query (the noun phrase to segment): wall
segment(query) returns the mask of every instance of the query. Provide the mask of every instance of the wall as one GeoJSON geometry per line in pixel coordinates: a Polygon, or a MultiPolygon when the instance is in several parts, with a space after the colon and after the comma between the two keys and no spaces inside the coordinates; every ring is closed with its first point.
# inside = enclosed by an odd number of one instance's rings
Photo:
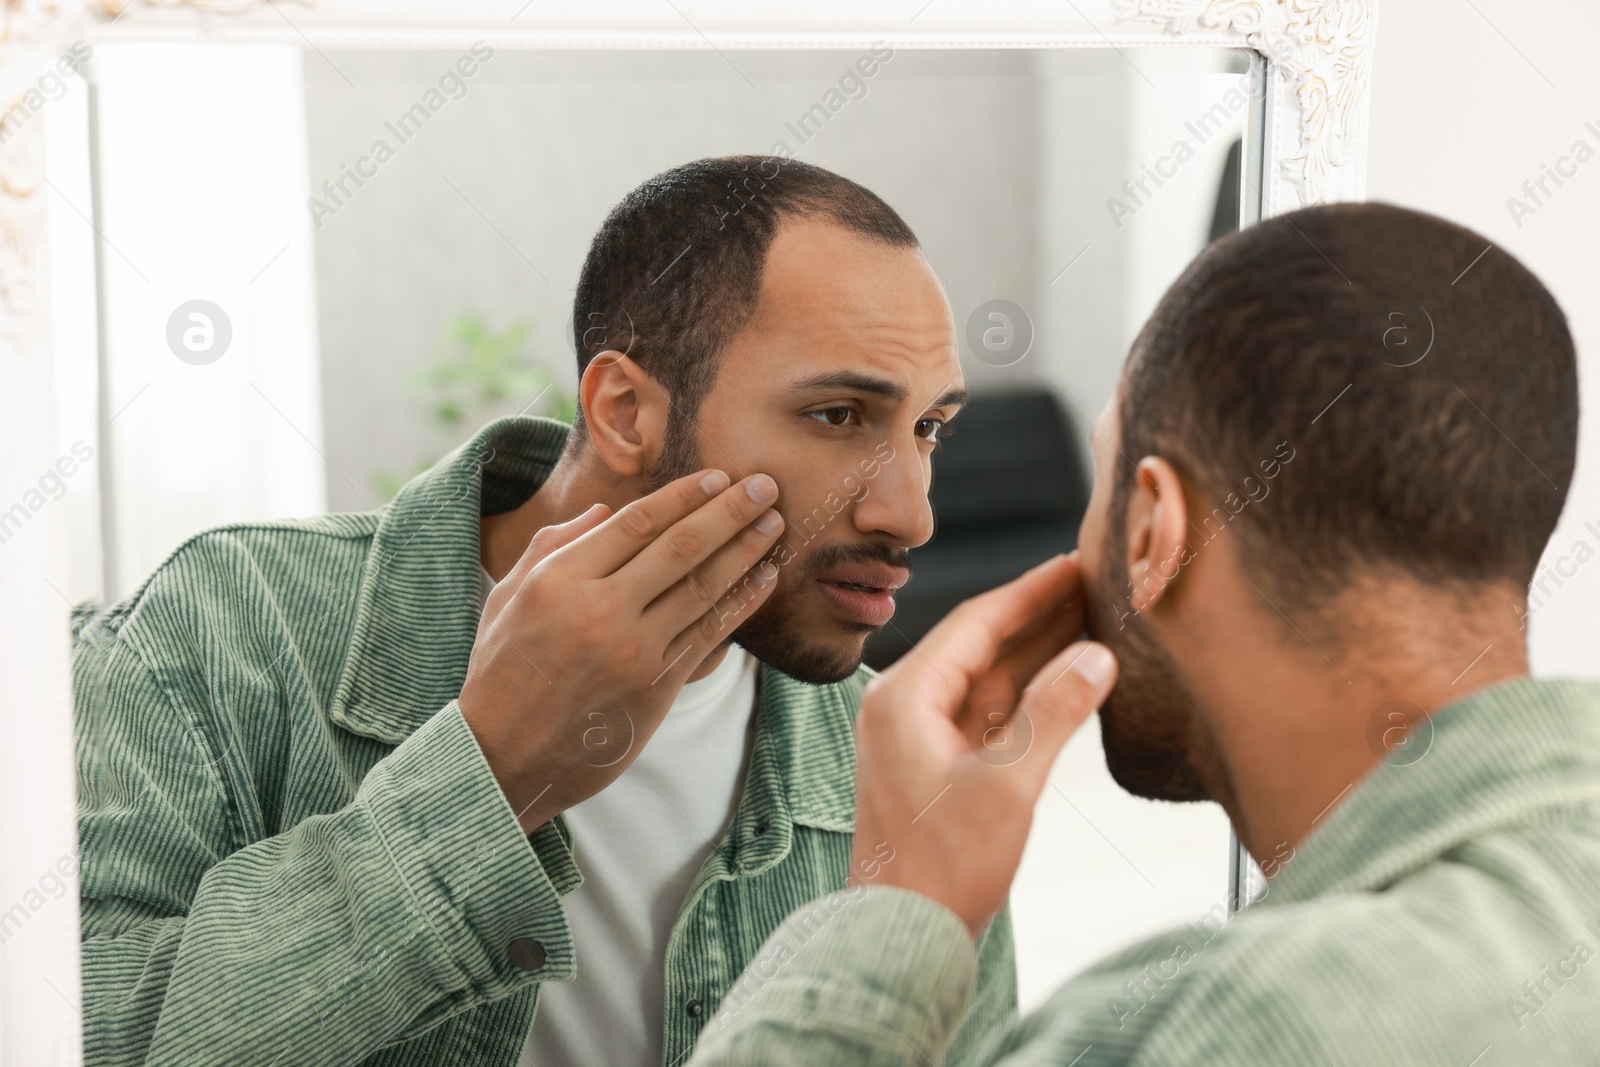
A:
{"type": "MultiPolygon", "coordinates": [[[[852,99],[803,144],[790,128],[859,59],[858,53],[533,53],[502,50],[480,66],[460,99],[450,101],[405,145],[385,129],[457,58],[454,53],[332,53],[329,64],[306,63],[312,191],[383,137],[396,146],[394,157],[316,229],[327,446],[331,462],[352,474],[360,489],[329,480],[330,507],[339,510],[378,504],[369,476],[378,467],[407,468],[431,448],[435,455],[459,442],[429,434],[406,378],[441,354],[440,330],[450,315],[471,309],[498,328],[520,315],[533,323],[529,351],[570,393],[577,382],[569,327],[574,286],[589,240],[609,209],[634,185],[660,171],[698,156],[770,152],[783,140],[798,158],[840,171],[878,191],[912,223],[947,287],[959,322],[979,302],[1001,295],[1025,304],[1033,291],[1035,96],[1028,55],[1020,52],[943,55],[902,51],[881,67],[860,99],[852,99]]],[[[971,367],[969,385],[1032,379],[1036,361],[1014,368],[971,367]]]]}
{"type": "Polygon", "coordinates": [[[1509,197],[1534,205],[1522,188],[1570,153],[1579,139],[1600,154],[1600,65],[1594,61],[1593,42],[1600,33],[1600,7],[1587,0],[1550,0],[1522,5],[1509,0],[1409,0],[1383,4],[1377,34],[1368,197],[1430,211],[1477,230],[1537,273],[1564,307],[1578,347],[1582,421],[1577,472],[1563,518],[1541,565],[1529,627],[1532,667],[1538,675],[1600,675],[1600,563],[1587,557],[1600,551],[1600,538],[1585,525],[1600,527],[1600,438],[1594,417],[1600,374],[1600,262],[1594,246],[1600,235],[1600,159],[1590,159],[1547,198],[1531,214],[1513,218],[1509,197]]]}

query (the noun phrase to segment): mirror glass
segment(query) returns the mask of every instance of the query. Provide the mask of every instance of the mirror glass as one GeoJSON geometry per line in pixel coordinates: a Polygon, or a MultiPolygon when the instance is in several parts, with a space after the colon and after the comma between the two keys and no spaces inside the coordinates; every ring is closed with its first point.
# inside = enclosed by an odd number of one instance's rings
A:
{"type": "MultiPolygon", "coordinates": [[[[969,51],[520,51],[479,45],[433,51],[129,44],[101,46],[52,107],[50,175],[63,210],[52,232],[65,433],[94,457],[79,477],[99,491],[70,495],[74,600],[120,600],[190,534],[222,522],[373,508],[495,416],[523,412],[570,419],[577,382],[571,324],[573,288],[591,236],[609,209],[644,178],[699,156],[785,155],[832,169],[876,191],[911,225],[949,295],[973,400],[934,463],[935,538],[912,553],[915,574],[893,623],[870,641],[868,663],[886,667],[954,604],[1074,545],[1089,486],[1088,437],[1137,330],[1171,280],[1207,242],[1252,216],[1255,184],[1241,178],[1259,124],[1259,61],[1246,53],[1198,48],[969,51]]],[[[1141,934],[1200,916],[1226,898],[1228,825],[1214,806],[1158,806],[1126,796],[1107,777],[1092,720],[1056,766],[1013,897],[1023,1008],[1089,961],[1141,934]]]]}

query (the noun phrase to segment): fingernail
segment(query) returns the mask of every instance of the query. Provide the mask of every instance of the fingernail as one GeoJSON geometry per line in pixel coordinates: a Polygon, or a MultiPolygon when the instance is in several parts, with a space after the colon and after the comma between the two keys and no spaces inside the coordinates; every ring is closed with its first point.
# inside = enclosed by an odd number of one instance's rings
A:
{"type": "Polygon", "coordinates": [[[777,567],[769,561],[763,560],[752,569],[759,586],[766,587],[776,578],[778,572],[777,567]]]}
{"type": "Polygon", "coordinates": [[[1100,644],[1090,643],[1085,646],[1070,668],[1097,689],[1105,687],[1112,677],[1115,667],[1115,660],[1110,650],[1100,644]]]}
{"type": "Polygon", "coordinates": [[[755,520],[754,525],[759,532],[766,535],[773,535],[783,528],[784,523],[782,517],[774,509],[769,509],[755,520]]]}
{"type": "Polygon", "coordinates": [[[754,474],[747,482],[747,491],[751,499],[759,503],[767,502],[775,498],[777,494],[777,486],[771,477],[764,474],[754,474]]]}
{"type": "Polygon", "coordinates": [[[723,491],[729,484],[728,477],[722,470],[712,470],[702,477],[698,484],[707,496],[714,496],[723,491]]]}

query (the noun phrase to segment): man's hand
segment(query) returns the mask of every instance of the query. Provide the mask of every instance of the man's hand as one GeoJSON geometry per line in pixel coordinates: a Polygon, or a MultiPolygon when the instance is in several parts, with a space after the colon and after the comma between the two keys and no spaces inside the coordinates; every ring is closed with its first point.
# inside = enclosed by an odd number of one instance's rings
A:
{"type": "Polygon", "coordinates": [[[679,479],[611,514],[601,503],[565,524],[545,528],[531,539],[520,560],[488,596],[459,700],[461,710],[524,829],[529,832],[608,785],[631,763],[661,722],[689,675],[769,596],[778,576],[775,566],[762,560],[784,526],[776,510],[777,485],[765,474],[753,474],[730,487],[727,474],[712,469],[679,479]]]}
{"type": "Polygon", "coordinates": [[[909,652],[867,686],[858,720],[857,816],[851,881],[911,889],[950,908],[976,936],[1004,903],[1021,858],[1035,807],[1053,763],[1066,741],[1104,699],[1114,684],[1117,666],[1110,650],[1092,642],[1074,642],[1084,631],[1077,554],[1055,557],[1004,586],[960,604],[909,652]],[[887,863],[877,851],[885,842],[894,852],[887,863]]]}

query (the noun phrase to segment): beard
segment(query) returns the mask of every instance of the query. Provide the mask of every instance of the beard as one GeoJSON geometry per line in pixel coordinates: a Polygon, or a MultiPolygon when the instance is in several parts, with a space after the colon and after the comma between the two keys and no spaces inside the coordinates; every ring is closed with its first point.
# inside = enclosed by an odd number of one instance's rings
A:
{"type": "MultiPolygon", "coordinates": [[[[1086,591],[1086,628],[1088,637],[1108,646],[1117,658],[1119,679],[1099,710],[1103,751],[1112,777],[1128,793],[1151,799],[1174,801],[1198,801],[1214,799],[1195,763],[1197,707],[1172,658],[1146,627],[1130,603],[1131,585],[1121,547],[1126,544],[1125,529],[1110,529],[1101,547],[1101,565],[1086,591]]],[[[1113,514],[1125,514],[1125,501],[1113,502],[1113,514]]]]}
{"type": "MultiPolygon", "coordinates": [[[[801,621],[804,595],[814,586],[817,576],[836,566],[849,563],[880,562],[909,569],[908,553],[879,542],[865,542],[854,545],[826,545],[788,564],[789,582],[781,580],[765,602],[731,631],[718,648],[735,642],[760,661],[805,684],[822,685],[841,681],[855,673],[862,661],[862,648],[858,644],[852,652],[821,641],[807,640],[801,621]]],[[[682,418],[670,422],[661,457],[646,477],[646,495],[679,478],[692,474],[705,466],[690,421],[682,418]]],[[[858,623],[839,623],[838,628],[869,634],[880,628],[858,623]]]]}

